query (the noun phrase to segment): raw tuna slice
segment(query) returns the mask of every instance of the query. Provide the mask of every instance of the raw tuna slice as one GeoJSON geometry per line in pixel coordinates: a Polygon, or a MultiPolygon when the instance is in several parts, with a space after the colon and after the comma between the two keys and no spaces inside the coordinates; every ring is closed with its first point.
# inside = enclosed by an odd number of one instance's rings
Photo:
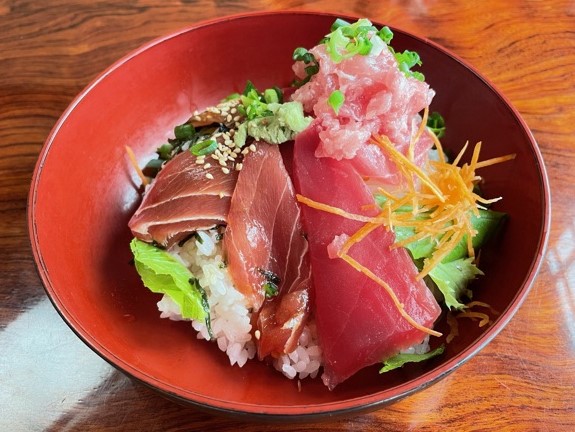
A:
{"type": "MultiPolygon", "coordinates": [[[[303,205],[302,209],[304,225],[310,245],[310,258],[313,271],[315,315],[319,340],[324,356],[324,382],[331,389],[361,369],[389,357],[410,346],[421,342],[427,334],[416,329],[402,317],[386,291],[378,284],[334,254],[345,240],[363,226],[362,222],[357,222],[303,205]]],[[[305,197],[340,208],[352,213],[375,216],[374,200],[369,190],[349,160],[338,161],[332,158],[316,158],[314,154],[320,140],[317,127],[313,124],[296,138],[294,153],[294,171],[296,190],[305,197]]],[[[440,309],[432,294],[422,281],[416,281],[417,269],[404,248],[390,248],[394,241],[394,234],[381,226],[350,249],[349,255],[389,284],[410,316],[419,324],[430,328],[439,315],[440,309]]]]}
{"type": "Polygon", "coordinates": [[[248,154],[245,158],[231,202],[226,231],[224,237],[228,268],[237,289],[247,297],[249,305],[258,317],[257,326],[260,333],[258,343],[258,354],[261,359],[271,354],[276,356],[294,349],[309,313],[311,276],[307,241],[304,237],[300,220],[300,213],[293,186],[282,160],[278,147],[259,142],[256,151],[248,154]],[[265,283],[272,290],[277,284],[278,294],[266,300],[265,283]]]}
{"type": "Polygon", "coordinates": [[[195,163],[195,157],[188,150],[179,154],[164,167],[145,193],[142,203],[129,222],[129,226],[134,236],[144,241],[154,241],[163,246],[168,247],[182,240],[195,231],[208,229],[226,222],[232,195],[237,178],[237,173],[224,174],[217,164],[206,169],[203,165],[195,163]],[[208,173],[213,179],[207,178],[208,173]]]}

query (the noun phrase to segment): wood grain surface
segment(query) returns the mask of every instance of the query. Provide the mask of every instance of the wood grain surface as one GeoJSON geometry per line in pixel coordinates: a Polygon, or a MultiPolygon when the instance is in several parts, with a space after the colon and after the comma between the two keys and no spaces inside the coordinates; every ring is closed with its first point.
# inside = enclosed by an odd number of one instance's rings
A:
{"type": "Polygon", "coordinates": [[[104,1],[98,0],[0,0],[0,257],[0,431],[235,431],[400,431],[413,430],[550,431],[575,431],[575,2],[564,0],[484,0],[480,1],[396,0],[367,1],[163,0],[104,1]],[[26,225],[27,196],[36,159],[53,125],[77,93],[111,63],[147,41],[199,21],[240,12],[279,9],[319,10],[363,16],[410,31],[440,43],[474,66],[504,93],[530,126],[545,158],[552,191],[552,226],[548,250],[539,275],[523,307],[500,335],[468,363],[432,387],[376,412],[336,421],[313,424],[253,424],[216,416],[170,402],[113,369],[76,339],[48,302],[34,265],[26,225]]]}

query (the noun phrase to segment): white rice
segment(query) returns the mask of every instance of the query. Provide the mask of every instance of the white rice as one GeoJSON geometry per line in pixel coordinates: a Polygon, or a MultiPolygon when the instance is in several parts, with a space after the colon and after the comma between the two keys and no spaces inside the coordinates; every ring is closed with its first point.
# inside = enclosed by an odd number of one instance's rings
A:
{"type": "Polygon", "coordinates": [[[283,373],[287,377],[291,379],[297,378],[302,379],[307,377],[314,378],[318,375],[322,362],[322,352],[320,347],[317,342],[317,336],[314,322],[306,325],[299,339],[297,348],[291,353],[282,355],[280,358],[274,359],[273,363],[275,368],[283,373]]]}
{"type": "MultiPolygon", "coordinates": [[[[256,346],[251,333],[250,315],[244,296],[235,289],[225,265],[218,231],[216,229],[198,233],[202,242],[193,237],[181,246],[174,246],[169,252],[177,259],[187,266],[206,292],[210,308],[211,328],[214,339],[219,349],[227,354],[231,365],[244,366],[249,359],[253,359],[256,354],[256,346]]],[[[316,377],[322,364],[321,350],[316,340],[315,326],[313,324],[305,327],[299,340],[298,346],[294,352],[273,360],[274,367],[288,378],[316,377]]],[[[182,320],[180,307],[165,294],[157,304],[161,317],[173,320],[182,320]]],[[[210,339],[205,322],[192,320],[192,326],[197,332],[197,339],[210,339]]]]}

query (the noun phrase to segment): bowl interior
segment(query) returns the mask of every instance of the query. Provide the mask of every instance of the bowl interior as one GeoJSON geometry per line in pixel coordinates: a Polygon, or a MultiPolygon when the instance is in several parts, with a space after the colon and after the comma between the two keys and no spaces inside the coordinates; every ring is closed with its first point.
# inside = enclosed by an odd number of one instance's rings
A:
{"type": "Polygon", "coordinates": [[[475,284],[477,300],[486,301],[500,313],[493,325],[480,328],[474,323],[463,323],[462,336],[449,345],[443,357],[381,376],[375,367],[366,369],[330,393],[318,379],[297,384],[263,364],[252,362],[243,368],[230,367],[225,356],[212,344],[197,340],[191,325],[160,319],[155,304],[160,298],[143,287],[131,263],[127,222],[138,203],[138,181],[126,157],[125,145],[132,147],[142,166],[171,132],[174,126],[186,120],[194,109],[210,105],[234,91],[241,91],[249,78],[260,88],[273,85],[287,85],[292,81],[291,56],[295,47],[316,45],[334,20],[333,15],[287,12],[237,16],[203,24],[150,43],[109,68],[74,101],[53,130],[40,156],[30,194],[30,230],[37,266],[50,297],[72,329],[98,353],[125,372],[170,395],[221,410],[275,415],[316,414],[369,407],[401,397],[444,375],[473,354],[501,329],[522,302],[537,269],[544,245],[549,208],[546,181],[540,155],[527,128],[504,99],[476,73],[432,43],[395,30],[394,48],[418,51],[423,61],[422,71],[437,94],[431,108],[442,113],[448,125],[444,146],[457,152],[465,142],[483,141],[482,159],[516,152],[516,160],[483,169],[485,195],[504,197],[494,208],[510,214],[504,235],[482,255],[482,264],[486,275],[475,284]]]}

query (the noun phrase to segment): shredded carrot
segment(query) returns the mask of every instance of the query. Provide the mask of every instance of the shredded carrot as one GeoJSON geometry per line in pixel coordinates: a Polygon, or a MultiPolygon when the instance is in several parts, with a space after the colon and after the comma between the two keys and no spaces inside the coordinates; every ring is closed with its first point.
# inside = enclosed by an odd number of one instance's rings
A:
{"type": "Polygon", "coordinates": [[[409,147],[408,152],[408,157],[410,161],[414,162],[414,151],[415,145],[419,140],[426,128],[428,118],[429,110],[429,106],[425,106],[424,113],[420,125],[416,134],[411,138],[409,147]]]}
{"type": "MultiPolygon", "coordinates": [[[[481,143],[476,143],[469,163],[458,166],[469,145],[468,141],[452,163],[447,163],[443,149],[438,138],[431,130],[427,129],[438,151],[440,161],[430,161],[430,170],[428,174],[415,164],[413,154],[415,144],[425,131],[428,109],[426,109],[419,130],[410,142],[406,156],[398,150],[386,135],[372,137],[372,143],[380,147],[389,159],[395,163],[406,182],[406,190],[400,197],[382,188],[378,190],[386,199],[380,214],[375,218],[351,213],[339,208],[312,200],[301,195],[296,195],[298,201],[312,208],[364,223],[362,227],[349,238],[338,252],[340,258],[384,288],[400,313],[413,327],[434,336],[442,336],[439,332],[425,327],[418,323],[407,313],[391,287],[380,277],[348,255],[350,248],[361,241],[371,232],[380,226],[385,226],[390,229],[395,226],[413,227],[415,232],[412,236],[394,244],[394,247],[404,246],[414,241],[430,237],[436,240],[436,247],[431,257],[424,260],[424,265],[417,278],[422,279],[465,238],[469,256],[474,257],[472,239],[476,234],[471,223],[471,214],[478,215],[482,204],[489,204],[501,198],[486,199],[479,196],[474,192],[475,184],[482,178],[474,173],[477,169],[514,159],[515,154],[494,158],[479,162],[481,143]],[[397,211],[403,207],[406,211],[397,211]],[[411,212],[406,206],[411,205],[411,212]]],[[[480,320],[479,326],[483,326],[489,323],[489,316],[481,312],[466,310],[455,317],[448,312],[448,323],[451,329],[447,339],[448,344],[458,333],[456,318],[465,317],[480,320]]],[[[478,302],[472,303],[467,306],[486,306],[478,302]]],[[[372,205],[365,205],[361,209],[367,209],[372,205]]]]}
{"type": "Polygon", "coordinates": [[[370,222],[377,223],[382,225],[387,223],[387,218],[375,218],[367,216],[354,214],[333,206],[323,203],[318,202],[303,196],[299,194],[296,194],[296,199],[300,202],[312,208],[336,215],[341,216],[348,219],[357,221],[362,222],[370,222]]]}
{"type": "MultiPolygon", "coordinates": [[[[365,238],[371,232],[382,225],[375,223],[366,223],[348,239],[338,252],[338,256],[348,263],[354,268],[367,276],[375,282],[384,288],[392,300],[394,304],[402,316],[415,328],[434,336],[440,336],[442,334],[419,324],[405,311],[404,306],[399,300],[391,287],[383,280],[366,267],[361,264],[350,256],[347,253],[352,246],[365,238]]],[[[380,215],[384,215],[383,211],[380,215]]]]}
{"type": "Polygon", "coordinates": [[[148,179],[143,173],[141,169],[138,165],[135,155],[133,151],[130,147],[126,145],[125,148],[132,166],[141,180],[143,185],[145,186],[149,184],[149,180],[148,179]]]}
{"type": "Polygon", "coordinates": [[[453,339],[459,335],[459,331],[458,324],[457,320],[450,311],[448,311],[446,317],[447,324],[449,325],[450,329],[450,331],[446,338],[446,343],[450,343],[453,339]]]}
{"type": "Polygon", "coordinates": [[[443,150],[442,144],[437,136],[432,130],[428,129],[427,130],[427,131],[432,139],[433,142],[438,152],[438,154],[440,162],[445,163],[446,161],[445,154],[443,150]]]}
{"type": "Polygon", "coordinates": [[[517,154],[511,154],[503,156],[494,158],[483,161],[476,164],[476,169],[482,168],[488,166],[515,159],[516,155],[517,154]]]}
{"type": "Polygon", "coordinates": [[[474,192],[475,183],[481,178],[475,174],[476,169],[513,159],[515,155],[510,155],[479,162],[481,143],[476,143],[469,163],[458,166],[469,144],[467,142],[452,163],[446,163],[443,159],[443,149],[440,150],[440,160],[430,162],[430,172],[426,174],[412,162],[402,157],[387,137],[374,137],[374,141],[399,167],[400,171],[407,181],[408,191],[400,198],[380,190],[387,199],[386,204],[395,210],[407,200],[411,201],[414,207],[412,212],[393,213],[389,222],[389,226],[409,226],[414,228],[415,234],[409,238],[398,242],[398,246],[405,246],[413,241],[430,237],[439,239],[432,257],[426,260],[418,278],[423,278],[460,242],[465,239],[469,257],[474,257],[472,239],[476,234],[471,223],[471,215],[478,215],[482,204],[488,204],[498,201],[500,197],[489,199],[482,198],[474,192]],[[419,178],[421,182],[420,188],[415,188],[413,177],[419,178]],[[425,213],[425,217],[416,217],[425,213]]]}
{"type": "Polygon", "coordinates": [[[459,163],[468,146],[469,142],[467,141],[456,157],[452,163],[453,166],[457,166],[459,163]]]}
{"type": "Polygon", "coordinates": [[[404,319],[410,323],[415,328],[421,331],[434,336],[440,337],[442,334],[432,329],[430,329],[418,323],[405,311],[404,306],[399,300],[391,287],[383,280],[376,275],[368,268],[362,265],[347,254],[342,254],[340,257],[358,271],[364,274],[384,288],[392,300],[394,304],[404,319]]]}
{"type": "Polygon", "coordinates": [[[436,194],[440,201],[444,201],[444,198],[441,192],[437,187],[420,168],[408,159],[400,152],[395,147],[391,142],[388,137],[382,135],[373,138],[374,142],[381,148],[388,153],[396,164],[402,169],[409,170],[420,178],[421,181],[430,188],[432,192],[436,194]]]}
{"type": "Polygon", "coordinates": [[[495,315],[499,315],[499,311],[498,313],[492,306],[487,303],[479,301],[472,301],[466,304],[465,303],[465,307],[470,309],[476,306],[485,308],[489,309],[489,311],[495,315]]]}
{"type": "Polygon", "coordinates": [[[338,256],[340,256],[347,253],[354,244],[359,242],[365,238],[368,234],[382,225],[375,223],[367,223],[357,231],[350,237],[347,240],[338,252],[338,256]]]}
{"type": "Polygon", "coordinates": [[[486,325],[490,322],[489,316],[486,314],[481,312],[469,311],[459,313],[456,317],[457,318],[463,318],[480,319],[479,326],[480,327],[482,327],[486,325]]]}
{"type": "Polygon", "coordinates": [[[366,204],[361,206],[361,210],[377,210],[378,208],[377,204],[376,203],[372,203],[370,204],[366,204]]]}

